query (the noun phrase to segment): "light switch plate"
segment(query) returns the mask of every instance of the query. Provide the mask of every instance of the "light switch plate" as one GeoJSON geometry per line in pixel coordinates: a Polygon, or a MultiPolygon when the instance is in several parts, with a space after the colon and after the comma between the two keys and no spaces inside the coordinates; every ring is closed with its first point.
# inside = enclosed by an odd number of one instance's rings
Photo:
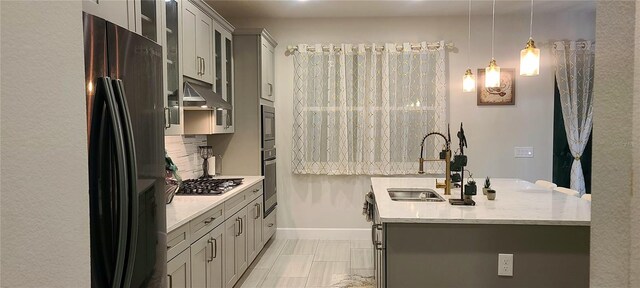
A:
{"type": "Polygon", "coordinates": [[[533,158],[534,156],[534,151],[533,147],[514,147],[514,157],[517,158],[533,158]]]}
{"type": "Polygon", "coordinates": [[[513,276],[513,254],[498,254],[498,276],[513,276]]]}

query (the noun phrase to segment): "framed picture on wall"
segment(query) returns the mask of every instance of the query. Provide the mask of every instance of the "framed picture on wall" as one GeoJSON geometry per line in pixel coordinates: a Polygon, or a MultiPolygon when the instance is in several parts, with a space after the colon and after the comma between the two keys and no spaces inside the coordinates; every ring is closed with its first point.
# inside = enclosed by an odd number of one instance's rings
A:
{"type": "Polygon", "coordinates": [[[500,75],[500,87],[492,88],[485,88],[485,69],[478,69],[477,72],[478,77],[477,82],[477,105],[515,105],[515,68],[501,68],[500,75]]]}

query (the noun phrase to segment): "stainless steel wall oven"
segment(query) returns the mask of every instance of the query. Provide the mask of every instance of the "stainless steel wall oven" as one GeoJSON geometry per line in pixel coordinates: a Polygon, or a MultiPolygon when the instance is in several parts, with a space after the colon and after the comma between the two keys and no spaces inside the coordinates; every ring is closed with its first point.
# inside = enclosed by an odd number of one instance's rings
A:
{"type": "Polygon", "coordinates": [[[275,129],[275,109],[269,106],[261,105],[262,127],[262,173],[265,178],[263,184],[264,182],[264,217],[267,217],[275,208],[277,204],[276,165],[275,129]]]}

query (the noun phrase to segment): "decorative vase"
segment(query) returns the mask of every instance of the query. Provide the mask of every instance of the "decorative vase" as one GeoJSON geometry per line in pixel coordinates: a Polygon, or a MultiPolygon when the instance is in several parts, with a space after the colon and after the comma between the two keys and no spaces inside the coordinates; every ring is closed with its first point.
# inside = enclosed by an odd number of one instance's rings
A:
{"type": "Polygon", "coordinates": [[[488,189],[487,192],[487,199],[490,200],[495,200],[496,195],[496,191],[492,189],[488,189]]]}

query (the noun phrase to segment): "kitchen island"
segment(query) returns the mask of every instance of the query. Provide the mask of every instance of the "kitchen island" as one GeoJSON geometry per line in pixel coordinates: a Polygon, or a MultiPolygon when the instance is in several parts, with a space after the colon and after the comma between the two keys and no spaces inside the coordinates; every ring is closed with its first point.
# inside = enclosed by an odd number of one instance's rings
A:
{"type": "MultiPolygon", "coordinates": [[[[515,179],[492,179],[492,188],[497,191],[495,201],[488,200],[479,186],[478,195],[474,196],[475,206],[451,206],[447,200],[452,197],[460,198],[460,188],[452,190],[452,195],[444,195],[444,189],[436,189],[435,178],[386,178],[371,178],[375,202],[372,231],[372,238],[375,248],[375,264],[378,287],[589,287],[590,202],[571,196],[545,189],[526,181],[515,179]],[[391,199],[388,189],[421,188],[434,190],[445,199],[441,202],[411,201],[396,201],[391,199]],[[512,276],[499,276],[498,254],[513,254],[512,276]]],[[[499,274],[509,274],[508,270],[499,274]]]]}

